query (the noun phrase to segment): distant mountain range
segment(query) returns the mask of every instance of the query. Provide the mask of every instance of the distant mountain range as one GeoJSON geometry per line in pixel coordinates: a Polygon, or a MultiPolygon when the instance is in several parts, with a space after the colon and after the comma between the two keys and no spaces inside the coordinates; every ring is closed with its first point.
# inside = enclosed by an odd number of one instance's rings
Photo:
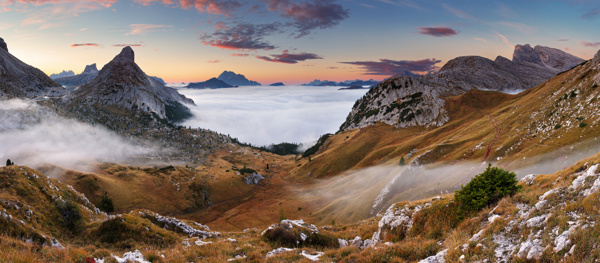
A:
{"type": "Polygon", "coordinates": [[[217,79],[222,81],[232,86],[261,86],[261,84],[255,81],[248,80],[245,76],[241,74],[237,74],[231,71],[223,71],[218,77],[217,79]]]}
{"type": "Polygon", "coordinates": [[[348,80],[340,82],[331,81],[327,80],[322,80],[316,79],[308,83],[302,84],[300,85],[303,86],[343,86],[347,87],[354,86],[371,86],[376,84],[380,82],[377,81],[372,79],[368,80],[358,80],[360,79],[352,80],[348,80]]]}
{"type": "Polygon", "coordinates": [[[58,78],[68,77],[73,76],[75,76],[75,73],[71,70],[63,70],[62,72],[54,74],[51,74],[49,77],[54,80],[58,78]]]}
{"type": "Polygon", "coordinates": [[[63,86],[68,87],[75,86],[79,86],[87,83],[94,79],[98,74],[99,72],[97,68],[95,63],[94,64],[88,65],[87,65],[82,73],[76,75],[57,78],[56,77],[55,81],[63,86]]]}
{"type": "Polygon", "coordinates": [[[208,80],[203,82],[198,82],[190,83],[184,88],[199,89],[212,89],[229,88],[236,87],[216,78],[212,78],[208,80]]]}

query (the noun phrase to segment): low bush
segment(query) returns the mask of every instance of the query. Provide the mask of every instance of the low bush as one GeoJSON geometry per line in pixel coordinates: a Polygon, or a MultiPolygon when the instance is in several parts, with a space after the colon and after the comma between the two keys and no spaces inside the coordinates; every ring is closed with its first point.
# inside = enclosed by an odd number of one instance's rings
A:
{"type": "Polygon", "coordinates": [[[478,211],[489,205],[496,203],[502,198],[506,196],[513,195],[520,190],[521,186],[517,185],[518,181],[515,173],[507,171],[497,167],[492,167],[490,163],[484,172],[476,176],[468,183],[455,192],[455,198],[459,204],[459,210],[464,214],[474,211],[478,211]]]}

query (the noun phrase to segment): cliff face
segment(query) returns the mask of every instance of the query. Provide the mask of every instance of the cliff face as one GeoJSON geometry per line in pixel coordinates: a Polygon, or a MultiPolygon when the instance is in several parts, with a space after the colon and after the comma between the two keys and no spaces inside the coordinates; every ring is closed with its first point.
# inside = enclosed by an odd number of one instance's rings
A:
{"type": "Polygon", "coordinates": [[[17,98],[36,98],[46,96],[60,96],[65,94],[64,89],[40,70],[29,65],[23,62],[9,53],[7,45],[1,37],[0,39],[0,99],[17,98]]]}
{"type": "Polygon", "coordinates": [[[340,129],[344,130],[361,128],[381,122],[401,128],[413,126],[440,126],[450,120],[444,109],[444,101],[442,97],[459,95],[473,89],[498,91],[512,93],[516,93],[538,85],[559,73],[580,64],[583,60],[557,49],[539,46],[532,48],[528,45],[516,45],[512,61],[500,56],[494,61],[486,58],[475,56],[465,56],[456,58],[449,61],[442,67],[438,73],[421,76],[409,76],[393,77],[381,83],[370,91],[356,103],[340,129]]]}

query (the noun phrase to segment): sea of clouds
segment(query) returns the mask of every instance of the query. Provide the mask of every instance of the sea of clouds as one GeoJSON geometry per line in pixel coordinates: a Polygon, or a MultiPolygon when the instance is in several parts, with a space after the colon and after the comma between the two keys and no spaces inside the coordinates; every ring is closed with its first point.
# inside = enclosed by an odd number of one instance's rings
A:
{"type": "Polygon", "coordinates": [[[209,129],[238,138],[241,142],[250,143],[257,146],[261,146],[286,142],[311,144],[315,143],[321,135],[338,131],[340,126],[345,120],[356,100],[363,96],[367,90],[338,90],[339,87],[289,86],[278,87],[264,86],[260,87],[245,87],[218,89],[180,89],[179,92],[194,100],[197,106],[191,106],[194,117],[181,125],[209,129]]]}

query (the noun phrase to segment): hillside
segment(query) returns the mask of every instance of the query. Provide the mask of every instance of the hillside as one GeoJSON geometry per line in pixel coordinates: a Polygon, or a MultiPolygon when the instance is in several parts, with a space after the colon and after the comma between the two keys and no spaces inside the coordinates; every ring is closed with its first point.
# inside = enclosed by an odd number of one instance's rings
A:
{"type": "Polygon", "coordinates": [[[216,78],[212,78],[208,80],[203,82],[196,82],[190,83],[184,88],[197,89],[214,89],[227,88],[231,88],[235,87],[231,85],[222,80],[216,78]]]}
{"type": "Polygon", "coordinates": [[[99,210],[82,195],[61,183],[27,167],[11,166],[0,168],[3,183],[0,189],[2,212],[0,227],[5,235],[0,237],[0,256],[7,261],[30,259],[45,261],[61,260],[71,262],[83,260],[147,260],[153,262],[227,261],[308,262],[315,260],[330,262],[369,262],[394,260],[398,261],[449,262],[487,260],[502,262],[523,261],[546,262],[550,261],[579,262],[596,259],[600,226],[594,223],[600,218],[597,208],[600,155],[596,155],[581,161],[565,170],[549,175],[529,175],[520,184],[522,189],[513,196],[501,199],[497,204],[469,214],[463,219],[457,216],[457,206],[451,195],[411,202],[396,203],[383,213],[355,224],[345,225],[335,224],[315,226],[302,220],[285,220],[261,229],[248,229],[241,232],[214,232],[208,227],[194,222],[160,215],[148,210],[137,210],[121,214],[107,215],[99,210]]]}
{"type": "MultiPolygon", "coordinates": [[[[322,145],[319,151],[291,172],[291,176],[300,180],[313,181],[318,178],[333,182],[339,182],[335,178],[349,178],[369,167],[382,167],[380,180],[389,183],[394,192],[384,194],[375,189],[358,197],[343,195],[328,201],[322,210],[314,214],[335,218],[347,211],[342,200],[363,207],[352,214],[358,219],[373,215],[374,211],[368,208],[378,203],[374,200],[382,196],[376,211],[399,200],[416,200],[455,190],[460,183],[466,182],[474,173],[471,169],[483,162],[495,162],[500,166],[519,170],[521,176],[534,172],[545,173],[559,170],[597,152],[600,116],[600,90],[596,89],[600,81],[600,54],[593,59],[557,76],[538,86],[516,95],[511,95],[497,92],[472,90],[461,95],[439,98],[441,106],[436,109],[447,117],[442,125],[414,126],[400,128],[380,123],[357,130],[342,131],[328,138],[322,145]],[[396,171],[394,167],[399,167],[402,158],[408,169],[396,171]],[[444,172],[443,180],[436,176],[440,170],[444,172]],[[430,185],[433,180],[437,182],[435,186],[430,185]]],[[[399,104],[414,102],[413,110],[426,109],[431,106],[423,102],[422,97],[403,99],[399,104]]],[[[367,172],[364,176],[372,176],[367,172]]]]}

